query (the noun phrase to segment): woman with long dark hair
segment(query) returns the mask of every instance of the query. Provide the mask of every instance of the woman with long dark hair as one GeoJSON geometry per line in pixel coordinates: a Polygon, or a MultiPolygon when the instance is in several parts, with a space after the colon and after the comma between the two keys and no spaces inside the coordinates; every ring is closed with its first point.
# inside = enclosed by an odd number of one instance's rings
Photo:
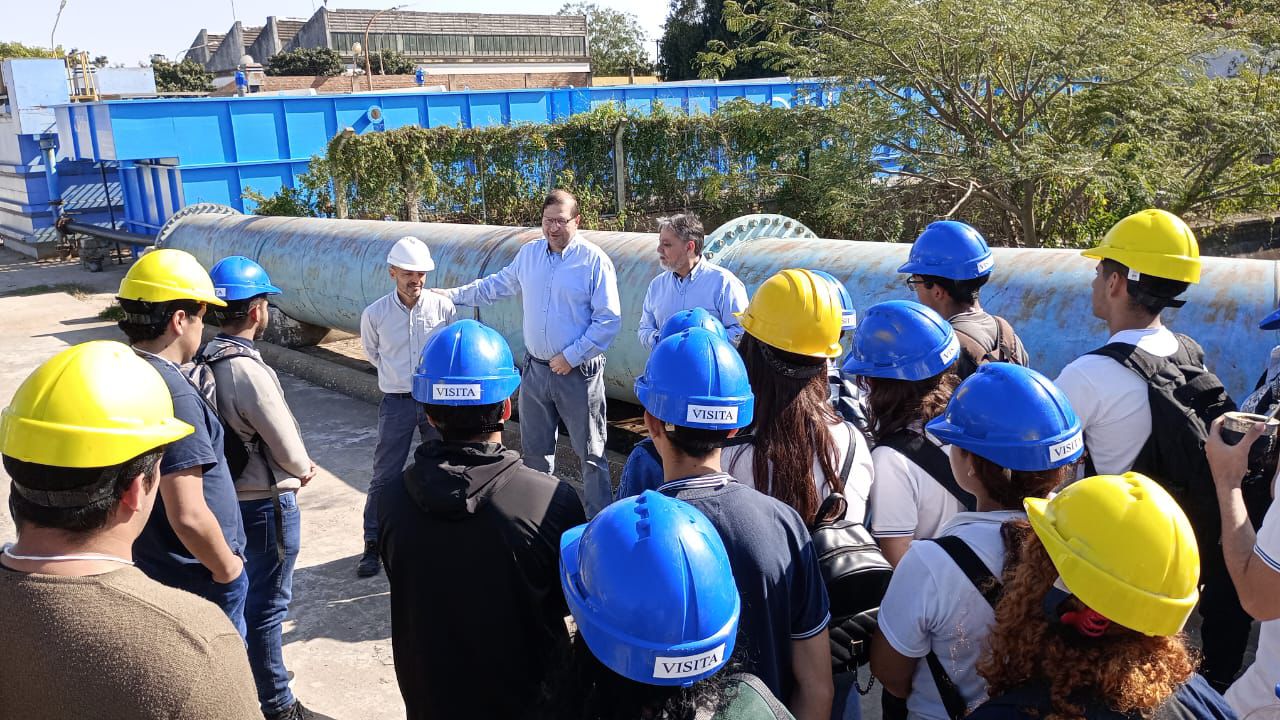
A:
{"type": "Polygon", "coordinates": [[[848,503],[847,518],[863,521],[872,483],[872,463],[867,443],[857,428],[843,421],[831,406],[827,372],[829,359],[839,356],[843,309],[832,284],[808,270],[787,269],[768,279],[756,292],[741,319],[745,332],[739,347],[756,400],[755,420],[740,443],[724,448],[722,466],[734,478],[791,506],[811,526],[824,499],[832,493],[843,493],[848,503]]]}
{"type": "Polygon", "coordinates": [[[1196,671],[1196,658],[1181,631],[1198,599],[1199,556],[1194,533],[1181,508],[1161,486],[1142,475],[1130,472],[1122,476],[1096,476],[1076,482],[1050,500],[1028,498],[1025,503],[1030,523],[1007,527],[1015,562],[1006,577],[989,640],[989,654],[978,666],[992,698],[968,716],[974,720],[1019,720],[1024,717],[1051,720],[1134,720],[1157,717],[1215,720],[1233,720],[1236,714],[1196,671]]]}
{"type": "Polygon", "coordinates": [[[890,695],[905,700],[909,718],[934,720],[957,720],[985,696],[985,684],[975,671],[985,635],[993,622],[992,592],[1007,555],[1001,532],[1004,523],[1024,519],[1022,508],[1025,497],[1043,497],[1072,474],[1074,461],[1083,453],[1081,426],[1065,397],[1042,374],[1004,362],[984,365],[960,385],[942,415],[928,423],[929,432],[951,445],[949,461],[958,484],[975,498],[974,511],[955,514],[932,540],[913,542],[896,567],[878,614],[879,633],[872,640],[871,669],[890,695]]]}
{"type": "Polygon", "coordinates": [[[959,381],[952,369],[961,347],[950,325],[929,308],[911,301],[889,301],[870,307],[853,335],[853,346],[842,370],[864,386],[874,447],[871,453],[876,481],[871,488],[869,527],[889,561],[896,566],[913,539],[933,537],[954,514],[973,507],[972,496],[958,487],[951,473],[945,444],[926,432],[924,424],[941,414],[959,381]]]}

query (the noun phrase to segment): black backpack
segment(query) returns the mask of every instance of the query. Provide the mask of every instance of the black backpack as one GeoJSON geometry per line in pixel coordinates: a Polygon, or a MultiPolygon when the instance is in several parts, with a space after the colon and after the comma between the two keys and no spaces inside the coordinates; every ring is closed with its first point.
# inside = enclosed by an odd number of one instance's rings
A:
{"type": "Polygon", "coordinates": [[[242,439],[237,431],[229,425],[217,407],[216,378],[211,365],[233,357],[253,357],[246,349],[242,350],[239,345],[228,343],[211,355],[205,355],[207,349],[203,346],[190,364],[184,365],[182,369],[192,384],[218,417],[223,429],[223,451],[227,466],[233,480],[238,480],[247,466],[251,454],[261,447],[260,436],[255,433],[248,444],[242,439]]]}
{"type": "MultiPolygon", "coordinates": [[[[873,537],[861,522],[843,519],[847,509],[847,501],[841,493],[830,493],[818,510],[811,532],[814,548],[829,598],[832,618],[829,627],[833,673],[853,671],[869,660],[870,640],[876,629],[876,616],[892,575],[892,567],[884,557],[873,537]]],[[[855,447],[854,428],[846,423],[850,437],[849,448],[840,472],[841,479],[846,483],[852,466],[855,447]]]]}
{"type": "MultiPolygon", "coordinates": [[[[1170,492],[1183,508],[1201,540],[1217,542],[1220,521],[1217,498],[1204,450],[1209,427],[1216,418],[1237,408],[1218,377],[1204,366],[1204,351],[1195,341],[1184,335],[1175,334],[1180,348],[1170,357],[1158,357],[1127,343],[1111,343],[1089,353],[1111,358],[1138,374],[1148,384],[1152,431],[1139,453],[1132,469],[1153,479],[1170,492]]],[[[1087,472],[1095,474],[1092,461],[1087,459],[1087,472]]]]}

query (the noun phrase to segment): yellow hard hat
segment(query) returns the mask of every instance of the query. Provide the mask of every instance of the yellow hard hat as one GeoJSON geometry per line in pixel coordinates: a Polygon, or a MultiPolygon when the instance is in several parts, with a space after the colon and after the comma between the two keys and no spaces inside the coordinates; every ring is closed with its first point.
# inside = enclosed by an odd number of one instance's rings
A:
{"type": "Polygon", "coordinates": [[[1089,258],[1114,260],[1140,273],[1175,281],[1196,283],[1200,281],[1201,266],[1197,241],[1194,234],[1184,221],[1172,213],[1156,209],[1146,209],[1122,219],[1111,228],[1097,247],[1082,251],[1082,255],[1089,258]]]}
{"type": "Polygon", "coordinates": [[[91,341],[65,349],[36,369],[19,387],[8,407],[0,415],[0,453],[21,461],[65,468],[90,468],[116,465],[193,433],[194,427],[175,419],[171,395],[161,374],[121,342],[91,341]]]}
{"type": "Polygon", "coordinates": [[[1093,476],[1072,484],[1051,499],[1027,498],[1023,501],[1032,527],[1041,541],[1069,592],[1090,608],[1117,624],[1149,636],[1170,636],[1181,631],[1198,600],[1199,553],[1192,527],[1176,501],[1159,485],[1143,475],[1131,472],[1121,475],[1093,476]]]}
{"type": "Polygon", "coordinates": [[[806,269],[786,269],[775,274],[757,289],[749,304],[740,315],[744,330],[765,344],[795,354],[812,357],[837,357],[841,351],[839,341],[842,325],[842,306],[835,290],[829,282],[806,269]]]}
{"type": "Polygon", "coordinates": [[[191,300],[225,308],[226,302],[216,296],[213,283],[208,273],[193,256],[184,251],[173,249],[157,249],[145,254],[133,264],[121,282],[118,294],[120,299],[160,303],[178,300],[191,300]]]}

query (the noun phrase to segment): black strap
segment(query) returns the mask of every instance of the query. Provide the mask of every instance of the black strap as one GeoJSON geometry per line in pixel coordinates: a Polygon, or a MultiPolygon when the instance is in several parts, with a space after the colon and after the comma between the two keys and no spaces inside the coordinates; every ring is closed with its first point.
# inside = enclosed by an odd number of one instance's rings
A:
{"type": "MultiPolygon", "coordinates": [[[[943,536],[929,540],[938,545],[962,571],[975,588],[994,609],[1002,591],[1002,586],[989,569],[968,544],[958,537],[952,536],[943,536]]],[[[951,720],[959,720],[967,715],[967,706],[957,686],[947,673],[936,653],[932,651],[925,658],[939,692],[940,698],[951,720]]]]}
{"type": "Polygon", "coordinates": [[[845,458],[839,473],[841,484],[840,492],[843,492],[848,482],[852,468],[856,447],[856,441],[853,426],[847,422],[841,422],[846,428],[848,435],[848,447],[845,458]]]}
{"type": "Polygon", "coordinates": [[[965,511],[973,511],[976,507],[976,498],[958,485],[952,473],[949,458],[945,452],[922,434],[910,429],[902,429],[881,440],[878,444],[892,448],[912,461],[924,470],[961,504],[965,511]]]}
{"type": "MultiPolygon", "coordinates": [[[[268,449],[260,434],[256,432],[246,444],[246,448],[251,456],[255,450],[262,456],[269,478],[269,487],[273,510],[277,557],[279,563],[283,564],[287,555],[283,536],[283,509],[281,503],[277,477],[272,468],[268,449]]],[[[244,357],[255,359],[246,349],[235,343],[231,343],[231,351],[218,353],[211,357],[204,354],[204,347],[194,359],[196,365],[204,364],[212,373],[212,365],[221,361],[236,357],[244,357]]],[[[211,409],[218,413],[216,406],[209,399],[205,398],[211,409]]],[[[235,432],[231,425],[223,422],[228,431],[235,432]]],[[[203,391],[197,386],[197,394],[204,398],[203,391]]]]}

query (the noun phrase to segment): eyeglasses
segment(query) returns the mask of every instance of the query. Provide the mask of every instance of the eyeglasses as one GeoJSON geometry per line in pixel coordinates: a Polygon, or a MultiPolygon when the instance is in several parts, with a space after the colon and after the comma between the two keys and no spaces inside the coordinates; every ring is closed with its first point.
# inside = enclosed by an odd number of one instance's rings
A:
{"type": "Polygon", "coordinates": [[[910,290],[915,291],[917,285],[922,285],[927,289],[931,289],[935,283],[922,279],[918,279],[912,276],[908,276],[905,281],[905,284],[910,290]]]}
{"type": "Polygon", "coordinates": [[[542,224],[554,227],[563,227],[576,220],[576,218],[563,219],[557,218],[552,218],[542,217],[542,224]]]}

